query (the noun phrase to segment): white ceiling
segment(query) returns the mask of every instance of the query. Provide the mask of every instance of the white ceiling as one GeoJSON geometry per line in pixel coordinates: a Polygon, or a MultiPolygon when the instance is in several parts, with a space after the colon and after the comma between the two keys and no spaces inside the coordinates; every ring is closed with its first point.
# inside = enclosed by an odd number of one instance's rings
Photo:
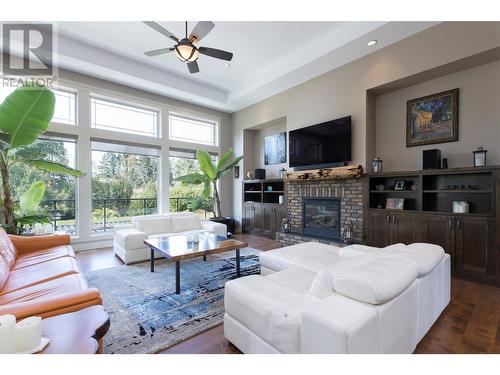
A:
{"type": "MultiPolygon", "coordinates": [[[[234,56],[229,68],[225,66],[226,62],[201,55],[198,61],[201,72],[190,75],[185,64],[180,62],[173,53],[155,57],[147,57],[142,53],[148,50],[172,46],[173,42],[141,22],[59,22],[57,26],[58,34],[58,63],[61,67],[183,100],[230,112],[236,111],[312,78],[423,30],[436,24],[436,22],[215,22],[215,27],[198,45],[221,49],[233,52],[234,56]],[[366,43],[374,38],[380,42],[374,47],[368,47],[366,43]]],[[[180,38],[185,34],[184,22],[158,22],[180,38]]],[[[188,22],[188,33],[194,26],[196,22],[188,22]]]]}

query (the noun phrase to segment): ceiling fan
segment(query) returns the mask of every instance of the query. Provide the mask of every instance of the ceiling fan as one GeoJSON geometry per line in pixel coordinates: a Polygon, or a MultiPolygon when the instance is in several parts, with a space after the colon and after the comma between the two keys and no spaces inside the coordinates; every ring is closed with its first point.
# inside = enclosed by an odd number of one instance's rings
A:
{"type": "Polygon", "coordinates": [[[175,51],[177,58],[181,61],[186,63],[191,74],[199,72],[199,68],[197,60],[200,54],[227,61],[232,61],[233,53],[217,49],[206,47],[198,47],[194,44],[199,42],[204,37],[214,28],[215,24],[210,21],[199,21],[188,37],[188,24],[186,20],[185,26],[186,34],[185,38],[180,39],[155,21],[144,21],[145,24],[165,36],[177,43],[172,47],[162,48],[144,52],[144,54],[150,57],[173,52],[175,51]]]}

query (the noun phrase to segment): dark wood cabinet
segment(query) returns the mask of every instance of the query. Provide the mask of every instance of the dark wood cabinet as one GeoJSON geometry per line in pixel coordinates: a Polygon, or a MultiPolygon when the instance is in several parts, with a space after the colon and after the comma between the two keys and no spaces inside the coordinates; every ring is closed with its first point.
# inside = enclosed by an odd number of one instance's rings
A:
{"type": "Polygon", "coordinates": [[[368,227],[367,240],[372,246],[383,247],[396,243],[403,243],[407,244],[416,242],[416,226],[415,221],[416,219],[414,215],[401,214],[392,212],[370,211],[367,216],[367,225],[368,227]]]}
{"type": "Polygon", "coordinates": [[[369,178],[369,192],[365,228],[366,244],[381,247],[400,242],[407,244],[415,242],[426,242],[441,246],[452,257],[452,272],[454,276],[482,282],[500,285],[500,226],[497,213],[500,208],[500,200],[498,196],[500,189],[500,167],[464,168],[371,174],[369,178]],[[404,210],[384,209],[389,198],[404,199],[404,210]],[[453,213],[453,205],[456,201],[469,203],[469,213],[453,213]],[[405,180],[404,190],[394,190],[395,180],[405,180]]]}
{"type": "Polygon", "coordinates": [[[274,236],[276,232],[280,230],[282,220],[284,212],[282,205],[270,204],[264,204],[262,212],[262,220],[263,220],[262,224],[264,234],[271,236],[274,236]]]}
{"type": "Polygon", "coordinates": [[[456,217],[454,225],[455,261],[455,270],[457,275],[474,277],[477,276],[482,276],[489,279],[493,279],[495,275],[495,265],[496,261],[495,246],[495,220],[484,218],[462,217],[456,217]]]}
{"type": "Polygon", "coordinates": [[[372,246],[380,247],[384,247],[391,243],[391,237],[390,233],[391,229],[390,222],[391,218],[389,214],[384,212],[376,211],[374,212],[368,212],[367,217],[367,222],[366,227],[367,231],[366,238],[368,243],[372,246]]]}
{"type": "Polygon", "coordinates": [[[262,215],[262,208],[260,203],[249,202],[244,204],[243,208],[243,228],[245,233],[251,233],[255,231],[259,231],[261,227],[262,215]]]}
{"type": "Polygon", "coordinates": [[[253,233],[267,236],[274,238],[276,232],[280,230],[282,220],[285,214],[284,204],[280,204],[280,196],[284,196],[284,184],[282,180],[252,180],[243,182],[243,196],[244,202],[243,207],[242,228],[244,233],[253,233]]]}
{"type": "Polygon", "coordinates": [[[454,254],[454,217],[446,215],[422,215],[417,223],[417,233],[416,242],[425,242],[435,244],[441,246],[445,251],[447,253],[453,256],[454,254]]]}

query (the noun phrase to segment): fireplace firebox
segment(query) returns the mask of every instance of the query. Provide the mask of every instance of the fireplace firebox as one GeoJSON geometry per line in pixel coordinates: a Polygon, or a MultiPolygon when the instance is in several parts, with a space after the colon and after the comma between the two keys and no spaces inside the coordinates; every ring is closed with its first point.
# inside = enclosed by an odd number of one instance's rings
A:
{"type": "Polygon", "coordinates": [[[341,227],[340,218],[340,199],[336,198],[303,198],[303,233],[306,234],[340,240],[341,227]]]}

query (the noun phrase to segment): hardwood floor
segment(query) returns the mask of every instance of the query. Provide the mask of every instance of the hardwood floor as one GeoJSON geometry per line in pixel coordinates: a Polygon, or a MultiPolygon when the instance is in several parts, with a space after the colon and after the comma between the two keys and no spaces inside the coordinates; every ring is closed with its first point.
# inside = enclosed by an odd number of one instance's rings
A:
{"type": "MultiPolygon", "coordinates": [[[[427,354],[476,353],[495,353],[500,354],[500,288],[493,287],[453,278],[452,283],[452,297],[451,302],[431,329],[416,348],[415,353],[427,354]]],[[[232,354],[241,352],[224,338],[222,324],[172,347],[162,352],[161,354],[232,354]]],[[[83,272],[116,266],[124,263],[119,258],[115,256],[111,248],[84,252],[77,254],[83,272]]],[[[248,243],[250,247],[265,251],[279,247],[275,241],[262,237],[242,234],[233,236],[248,243]]]]}

